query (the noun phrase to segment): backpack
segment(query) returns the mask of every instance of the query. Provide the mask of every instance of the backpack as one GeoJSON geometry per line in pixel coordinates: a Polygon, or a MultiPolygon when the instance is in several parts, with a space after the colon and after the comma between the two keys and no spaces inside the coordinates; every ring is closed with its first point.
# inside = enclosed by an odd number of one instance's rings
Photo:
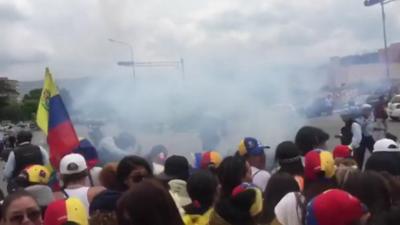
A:
{"type": "Polygon", "coordinates": [[[15,157],[15,168],[13,172],[13,177],[14,177],[18,176],[21,171],[27,167],[27,166],[36,164],[40,165],[44,165],[44,163],[41,151],[39,147],[31,144],[26,144],[28,145],[24,145],[20,146],[13,150],[15,157]]]}
{"type": "Polygon", "coordinates": [[[355,122],[352,120],[347,122],[346,121],[345,126],[344,125],[341,129],[341,138],[340,136],[341,144],[344,145],[350,145],[352,141],[353,136],[352,129],[352,124],[355,122]]]}

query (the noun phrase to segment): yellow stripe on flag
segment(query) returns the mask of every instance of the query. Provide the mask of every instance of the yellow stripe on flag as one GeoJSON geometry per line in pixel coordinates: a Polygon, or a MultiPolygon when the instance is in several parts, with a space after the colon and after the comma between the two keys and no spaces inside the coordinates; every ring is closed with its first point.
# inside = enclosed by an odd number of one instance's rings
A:
{"type": "Polygon", "coordinates": [[[46,68],[45,75],[44,83],[40,99],[38,106],[36,117],[36,122],[38,126],[46,135],[48,134],[49,112],[49,102],[51,97],[57,95],[58,91],[56,85],[48,68],[46,68]]]}

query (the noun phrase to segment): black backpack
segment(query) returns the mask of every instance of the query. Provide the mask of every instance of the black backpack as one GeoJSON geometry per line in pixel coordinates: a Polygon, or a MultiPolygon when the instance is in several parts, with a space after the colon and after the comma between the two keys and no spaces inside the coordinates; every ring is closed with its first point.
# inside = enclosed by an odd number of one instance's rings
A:
{"type": "Polygon", "coordinates": [[[343,145],[350,145],[352,141],[353,136],[352,129],[352,124],[355,122],[352,120],[346,122],[344,127],[341,128],[341,138],[340,138],[342,146],[343,145]]]}

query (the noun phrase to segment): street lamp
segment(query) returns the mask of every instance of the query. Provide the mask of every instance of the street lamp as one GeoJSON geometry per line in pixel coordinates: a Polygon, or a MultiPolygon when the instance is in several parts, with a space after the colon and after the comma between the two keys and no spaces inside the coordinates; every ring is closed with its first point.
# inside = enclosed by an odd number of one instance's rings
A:
{"type": "Polygon", "coordinates": [[[128,46],[130,50],[130,53],[132,65],[132,72],[133,78],[135,81],[135,66],[134,57],[134,53],[132,45],[126,42],[113,39],[109,38],[108,41],[110,41],[110,42],[122,45],[128,46]]]}
{"type": "Polygon", "coordinates": [[[386,75],[388,79],[390,79],[390,75],[389,64],[388,59],[389,61],[387,43],[386,24],[386,17],[384,7],[384,5],[394,1],[397,1],[395,0],[365,0],[364,3],[365,6],[371,6],[379,3],[381,5],[382,19],[383,29],[384,47],[385,59],[386,75]]]}

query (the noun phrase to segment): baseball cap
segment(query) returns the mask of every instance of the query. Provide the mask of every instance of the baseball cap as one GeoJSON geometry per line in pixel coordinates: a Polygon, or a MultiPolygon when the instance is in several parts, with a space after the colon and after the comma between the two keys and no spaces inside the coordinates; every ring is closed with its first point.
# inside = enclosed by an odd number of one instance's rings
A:
{"type": "Polygon", "coordinates": [[[43,185],[40,184],[36,185],[32,185],[25,188],[25,191],[29,192],[37,201],[40,207],[45,207],[55,200],[54,199],[53,193],[50,187],[46,185],[43,185]]]}
{"type": "Polygon", "coordinates": [[[263,195],[260,189],[258,188],[254,185],[250,183],[242,183],[234,188],[231,194],[233,201],[234,205],[237,201],[237,204],[243,205],[244,196],[239,196],[244,193],[249,191],[253,191],[255,192],[255,196],[252,202],[250,207],[249,212],[252,216],[256,216],[257,215],[262,211],[263,207],[263,195]]]}
{"type": "Polygon", "coordinates": [[[348,225],[352,224],[361,218],[364,214],[368,212],[367,208],[360,201],[360,200],[348,193],[342,190],[336,189],[331,189],[319,195],[312,200],[307,206],[306,223],[311,225],[348,225]]]}
{"type": "Polygon", "coordinates": [[[160,174],[159,178],[163,180],[169,180],[176,179],[187,180],[189,176],[189,165],[188,161],[185,157],[177,155],[172,155],[165,161],[164,170],[164,172],[160,174]]]}
{"type": "Polygon", "coordinates": [[[240,156],[251,155],[253,156],[262,155],[264,154],[264,149],[268,149],[271,147],[267,146],[264,146],[259,143],[257,139],[251,137],[247,137],[243,139],[242,139],[238,147],[238,152],[240,156]]]}
{"type": "Polygon", "coordinates": [[[79,173],[87,169],[87,165],[85,160],[83,156],[79,154],[73,153],[71,154],[66,155],[61,159],[60,164],[60,173],[66,175],[79,173]]]}
{"type": "Polygon", "coordinates": [[[390,139],[385,138],[380,140],[379,140],[374,144],[374,148],[373,152],[400,152],[400,149],[398,144],[394,141],[390,139]]]}
{"type": "Polygon", "coordinates": [[[196,153],[195,156],[195,167],[199,169],[206,169],[210,166],[214,166],[216,168],[219,166],[222,161],[222,158],[220,154],[216,151],[208,151],[206,152],[200,153],[196,153]]]}
{"type": "Polygon", "coordinates": [[[67,199],[63,199],[54,201],[47,207],[44,218],[44,225],[61,225],[67,222],[74,222],[80,225],[88,225],[88,219],[87,210],[81,201],[77,198],[69,198],[67,199]]]}
{"type": "Polygon", "coordinates": [[[312,150],[305,155],[305,160],[304,173],[306,180],[316,180],[321,177],[326,178],[332,178],[335,174],[335,165],[333,157],[331,153],[327,151],[316,150],[312,150]]]}
{"type": "Polygon", "coordinates": [[[339,158],[351,158],[353,154],[352,150],[349,146],[345,145],[339,145],[335,147],[333,151],[333,155],[334,159],[339,158]]]}
{"type": "Polygon", "coordinates": [[[21,173],[22,176],[26,176],[26,180],[30,183],[38,184],[42,184],[46,185],[49,183],[50,175],[51,175],[49,170],[44,166],[40,165],[33,165],[26,167],[21,173]]]}

